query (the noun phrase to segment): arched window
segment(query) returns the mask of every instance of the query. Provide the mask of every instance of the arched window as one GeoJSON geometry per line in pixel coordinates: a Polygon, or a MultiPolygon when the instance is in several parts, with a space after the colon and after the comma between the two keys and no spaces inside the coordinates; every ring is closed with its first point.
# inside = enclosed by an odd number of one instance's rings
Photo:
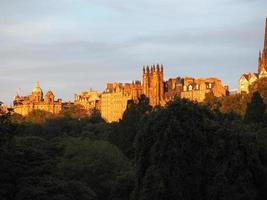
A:
{"type": "Polygon", "coordinates": [[[193,88],[192,85],[189,85],[188,89],[189,89],[190,92],[193,88]]]}
{"type": "Polygon", "coordinates": [[[200,85],[196,84],[195,89],[198,90],[199,90],[199,86],[200,85]]]}
{"type": "Polygon", "coordinates": [[[187,86],[185,84],[183,87],[183,91],[187,91],[187,86]]]}

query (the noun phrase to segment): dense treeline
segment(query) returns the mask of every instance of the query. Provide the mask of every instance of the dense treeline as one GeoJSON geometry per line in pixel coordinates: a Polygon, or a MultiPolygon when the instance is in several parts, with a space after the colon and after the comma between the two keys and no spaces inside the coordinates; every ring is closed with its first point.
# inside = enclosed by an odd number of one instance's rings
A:
{"type": "Polygon", "coordinates": [[[33,112],[26,118],[16,115],[1,115],[0,120],[0,197],[4,200],[69,200],[128,200],[219,199],[267,199],[267,139],[266,106],[267,100],[266,89],[263,83],[255,83],[251,89],[251,94],[227,97],[220,99],[208,94],[204,105],[181,99],[177,99],[163,108],[149,106],[147,97],[142,96],[137,103],[130,101],[121,121],[117,123],[106,124],[95,110],[89,118],[81,108],[72,108],[58,116],[53,116],[49,113],[38,111],[33,112]]]}
{"type": "MultiPolygon", "coordinates": [[[[258,80],[253,83],[249,88],[249,94],[244,93],[232,95],[224,97],[214,97],[213,94],[207,94],[206,96],[205,103],[211,110],[215,111],[219,111],[225,113],[234,113],[240,117],[242,118],[246,115],[247,106],[251,101],[252,97],[255,92],[259,93],[265,105],[267,105],[267,79],[266,77],[258,80]]],[[[267,118],[266,115],[265,118],[267,118]]]]}

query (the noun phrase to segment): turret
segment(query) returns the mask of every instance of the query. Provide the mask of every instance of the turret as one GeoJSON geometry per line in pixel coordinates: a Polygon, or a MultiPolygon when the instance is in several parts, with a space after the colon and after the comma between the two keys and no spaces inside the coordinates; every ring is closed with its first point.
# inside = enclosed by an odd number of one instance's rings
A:
{"type": "Polygon", "coordinates": [[[155,65],[152,66],[152,71],[155,72],[155,65]]]}
{"type": "Polygon", "coordinates": [[[149,67],[147,64],[146,71],[148,74],[150,72],[149,67]]]}
{"type": "Polygon", "coordinates": [[[49,90],[46,95],[45,97],[45,101],[48,103],[54,103],[54,99],[55,97],[52,91],[50,90],[49,90]]]}
{"type": "Polygon", "coordinates": [[[159,64],[157,64],[156,69],[157,73],[158,72],[160,71],[159,64]]]}

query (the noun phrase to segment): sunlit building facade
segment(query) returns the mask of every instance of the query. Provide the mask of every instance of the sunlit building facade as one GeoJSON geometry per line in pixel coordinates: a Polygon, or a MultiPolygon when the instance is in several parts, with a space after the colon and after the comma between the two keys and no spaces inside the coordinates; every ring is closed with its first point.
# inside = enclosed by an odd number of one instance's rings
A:
{"type": "Polygon", "coordinates": [[[40,86],[38,81],[37,81],[31,95],[27,96],[19,96],[18,94],[13,102],[13,109],[14,113],[21,114],[19,115],[25,116],[29,114],[31,112],[35,110],[40,110],[52,113],[53,114],[59,114],[62,110],[62,101],[61,99],[55,100],[55,96],[51,90],[48,91],[45,96],[43,96],[43,92],[40,86]]]}

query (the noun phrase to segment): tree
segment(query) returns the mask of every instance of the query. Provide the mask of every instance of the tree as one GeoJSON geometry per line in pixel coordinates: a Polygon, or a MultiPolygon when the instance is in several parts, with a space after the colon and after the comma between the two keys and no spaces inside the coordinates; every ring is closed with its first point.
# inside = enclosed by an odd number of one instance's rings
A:
{"type": "Polygon", "coordinates": [[[88,110],[86,110],[82,105],[78,105],[70,104],[69,105],[65,107],[61,113],[61,114],[63,117],[67,117],[77,119],[85,118],[89,117],[89,113],[88,110]]]}
{"type": "Polygon", "coordinates": [[[248,99],[248,95],[244,94],[238,94],[234,95],[223,97],[221,104],[222,104],[220,110],[221,112],[225,113],[229,113],[234,112],[241,116],[243,116],[245,115],[247,103],[249,98],[248,99]]]}
{"type": "Polygon", "coordinates": [[[214,113],[205,108],[186,100],[177,100],[158,112],[152,113],[146,121],[136,137],[136,186],[133,195],[133,199],[140,200],[150,200],[197,199],[201,200],[212,199],[224,200],[261,199],[266,196],[266,192],[258,186],[259,183],[266,187],[266,166],[262,165],[258,152],[255,134],[247,134],[246,130],[228,121],[223,121],[214,113]]]}
{"type": "Polygon", "coordinates": [[[214,96],[213,92],[209,92],[211,93],[207,93],[205,96],[204,103],[205,104],[213,111],[219,111],[222,105],[222,98],[221,98],[214,96]]]}
{"type": "Polygon", "coordinates": [[[51,118],[56,117],[51,113],[46,111],[40,110],[35,110],[31,111],[25,118],[25,121],[36,124],[43,124],[50,119],[53,119],[51,118]]]}
{"type": "MultiPolygon", "coordinates": [[[[59,173],[66,179],[85,182],[88,187],[92,188],[95,192],[99,200],[112,199],[109,197],[113,196],[114,199],[119,198],[121,194],[124,200],[129,198],[129,193],[122,192],[117,194],[112,192],[119,191],[123,188],[127,191],[125,187],[129,186],[123,184],[126,178],[130,178],[127,180],[131,183],[132,177],[133,179],[131,166],[129,161],[121,152],[115,145],[113,145],[106,141],[101,141],[97,140],[93,141],[89,139],[79,138],[73,138],[69,137],[62,140],[60,146],[64,148],[64,153],[60,162],[58,166],[59,173]]],[[[129,187],[132,187],[130,183],[129,187]]]]}
{"type": "Polygon", "coordinates": [[[252,98],[251,97],[251,102],[249,103],[248,104],[246,112],[244,119],[245,122],[252,123],[256,123],[263,122],[265,110],[265,105],[261,96],[259,92],[254,92],[252,98]]]}
{"type": "Polygon", "coordinates": [[[267,77],[263,77],[265,78],[261,78],[254,82],[253,83],[249,88],[249,92],[251,95],[252,96],[254,92],[259,92],[266,106],[267,104],[267,77]]]}
{"type": "Polygon", "coordinates": [[[152,110],[152,108],[149,104],[149,100],[146,96],[142,95],[141,96],[136,103],[132,100],[128,101],[127,108],[123,115],[122,119],[118,124],[114,124],[113,126],[113,130],[110,134],[109,138],[110,142],[118,146],[121,150],[128,158],[133,159],[135,155],[134,154],[135,150],[134,149],[133,142],[134,144],[135,137],[141,126],[141,125],[144,121],[145,117],[149,115],[149,114],[152,110]]]}

